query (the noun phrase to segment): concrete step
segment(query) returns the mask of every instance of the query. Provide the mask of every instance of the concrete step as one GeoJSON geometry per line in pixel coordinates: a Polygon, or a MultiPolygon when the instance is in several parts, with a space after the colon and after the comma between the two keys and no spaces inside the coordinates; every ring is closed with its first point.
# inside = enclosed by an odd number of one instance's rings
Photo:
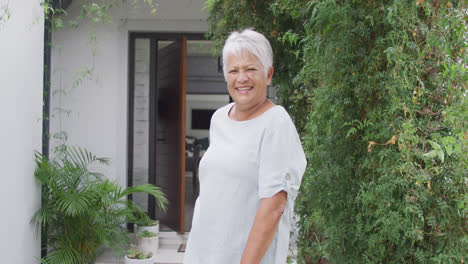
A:
{"type": "Polygon", "coordinates": [[[186,242],[188,238],[188,234],[181,235],[175,232],[160,232],[159,238],[159,242],[160,246],[165,245],[176,245],[178,246],[183,243],[187,243],[186,242]]]}
{"type": "Polygon", "coordinates": [[[177,249],[170,248],[168,249],[164,248],[160,248],[157,253],[155,257],[155,264],[182,264],[183,262],[184,257],[184,253],[177,252],[177,249]]]}

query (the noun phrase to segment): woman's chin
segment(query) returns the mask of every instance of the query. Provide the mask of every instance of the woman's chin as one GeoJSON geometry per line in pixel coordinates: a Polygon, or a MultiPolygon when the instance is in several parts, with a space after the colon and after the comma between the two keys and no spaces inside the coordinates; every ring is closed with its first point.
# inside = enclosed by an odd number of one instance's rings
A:
{"type": "Polygon", "coordinates": [[[238,92],[236,91],[234,96],[233,99],[236,103],[243,104],[245,104],[254,101],[254,97],[255,97],[252,91],[251,90],[246,93],[238,92]]]}
{"type": "Polygon", "coordinates": [[[252,103],[252,100],[250,98],[242,97],[236,97],[238,98],[233,98],[234,102],[238,105],[248,105],[252,103]]]}

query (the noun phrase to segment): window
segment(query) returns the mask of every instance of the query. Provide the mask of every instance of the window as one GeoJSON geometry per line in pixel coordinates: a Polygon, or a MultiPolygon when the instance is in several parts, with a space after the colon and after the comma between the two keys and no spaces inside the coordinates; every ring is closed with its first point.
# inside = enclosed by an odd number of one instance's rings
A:
{"type": "Polygon", "coordinates": [[[210,125],[210,121],[212,116],[216,110],[214,109],[192,109],[192,111],[191,116],[192,114],[191,123],[191,129],[209,129],[210,125]]]}

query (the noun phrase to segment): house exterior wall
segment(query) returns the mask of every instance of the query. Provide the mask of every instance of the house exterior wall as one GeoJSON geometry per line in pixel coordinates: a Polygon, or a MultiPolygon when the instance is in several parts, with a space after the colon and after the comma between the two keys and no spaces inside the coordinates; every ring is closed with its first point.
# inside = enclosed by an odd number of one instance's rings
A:
{"type": "Polygon", "coordinates": [[[10,19],[0,21],[0,88],[1,92],[0,101],[1,124],[0,135],[0,159],[2,163],[2,171],[3,187],[0,193],[0,199],[2,215],[0,219],[0,246],[2,254],[2,263],[11,263],[26,264],[39,262],[35,258],[40,257],[40,237],[36,235],[35,225],[30,224],[31,217],[40,205],[40,187],[35,180],[33,175],[35,167],[34,156],[34,150],[41,151],[42,131],[43,60],[44,24],[40,0],[25,0],[21,1],[0,1],[0,7],[7,3],[7,7],[11,15],[10,19]]]}
{"type": "MultiPolygon", "coordinates": [[[[206,15],[202,9],[204,0],[159,0],[156,13],[152,15],[147,8],[128,6],[124,4],[112,10],[113,23],[109,25],[95,24],[88,22],[81,22],[78,28],[74,29],[65,28],[53,32],[52,67],[52,89],[55,93],[51,100],[52,113],[51,132],[65,131],[68,135],[68,144],[84,147],[98,156],[111,158],[112,163],[104,172],[109,179],[116,180],[122,185],[126,186],[127,162],[128,69],[128,44],[129,32],[141,31],[150,32],[191,32],[196,33],[207,32],[206,15]],[[58,111],[59,108],[64,108],[68,112],[58,111]],[[94,34],[96,41],[90,40],[94,34]],[[91,74],[87,74],[88,69],[91,74]]],[[[63,18],[65,26],[69,17],[76,17],[79,12],[81,1],[74,0],[67,10],[68,16],[63,18]]]]}

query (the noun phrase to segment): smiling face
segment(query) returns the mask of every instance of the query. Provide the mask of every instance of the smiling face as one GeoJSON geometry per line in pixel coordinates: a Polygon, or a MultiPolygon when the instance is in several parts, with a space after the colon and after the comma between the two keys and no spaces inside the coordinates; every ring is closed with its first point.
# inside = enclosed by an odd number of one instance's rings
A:
{"type": "Polygon", "coordinates": [[[237,105],[241,109],[252,109],[264,102],[267,94],[267,86],[270,85],[273,73],[273,66],[268,70],[266,75],[262,64],[255,56],[248,52],[242,52],[239,54],[231,54],[228,58],[226,68],[226,79],[229,93],[237,105]]]}

